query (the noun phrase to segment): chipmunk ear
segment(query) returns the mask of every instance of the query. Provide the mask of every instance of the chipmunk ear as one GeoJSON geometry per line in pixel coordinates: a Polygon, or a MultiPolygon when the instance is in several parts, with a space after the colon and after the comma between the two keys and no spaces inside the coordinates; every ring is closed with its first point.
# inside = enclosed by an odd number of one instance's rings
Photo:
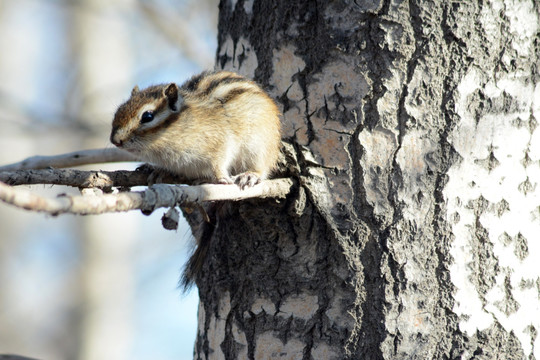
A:
{"type": "Polygon", "coordinates": [[[164,91],[164,95],[167,97],[168,103],[169,106],[172,111],[178,111],[179,107],[179,100],[178,87],[175,83],[171,83],[166,87],[164,91]]]}
{"type": "Polygon", "coordinates": [[[132,89],[131,96],[132,96],[139,92],[140,91],[138,86],[136,86],[132,89]]]}

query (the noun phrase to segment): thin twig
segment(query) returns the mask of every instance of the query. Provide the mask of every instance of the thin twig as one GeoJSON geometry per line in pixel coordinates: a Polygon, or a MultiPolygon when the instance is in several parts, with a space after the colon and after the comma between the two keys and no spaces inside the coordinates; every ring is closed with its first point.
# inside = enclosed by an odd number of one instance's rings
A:
{"type": "MultiPolygon", "coordinates": [[[[98,188],[103,189],[115,187],[123,187],[144,186],[148,185],[148,178],[149,174],[142,171],[129,171],[125,170],[111,171],[86,171],[71,169],[42,169],[36,170],[0,171],[0,181],[10,185],[25,185],[44,184],[61,185],[82,188],[98,188]]],[[[159,183],[174,183],[176,184],[185,183],[182,178],[170,176],[164,176],[159,178],[159,183]]]]}
{"type": "Polygon", "coordinates": [[[139,209],[148,214],[158,208],[194,203],[200,203],[205,201],[234,200],[271,197],[276,198],[284,198],[290,191],[294,181],[290,179],[276,179],[274,180],[267,180],[253,187],[243,190],[235,185],[223,185],[209,184],[194,186],[186,186],[157,184],[152,186],[145,191],[137,192],[122,192],[114,194],[108,194],[93,196],[76,196],[64,195],[57,198],[45,198],[26,190],[13,187],[0,182],[0,200],[18,207],[32,211],[45,212],[54,215],[66,213],[85,215],[115,212],[122,212],[139,209]]]}
{"type": "Polygon", "coordinates": [[[65,154],[50,156],[36,156],[30,157],[22,161],[8,165],[0,166],[0,171],[11,171],[27,169],[59,168],[63,168],[90,164],[103,163],[131,161],[139,161],[134,156],[127,152],[114,148],[105,148],[103,149],[83,150],[65,154]]]}

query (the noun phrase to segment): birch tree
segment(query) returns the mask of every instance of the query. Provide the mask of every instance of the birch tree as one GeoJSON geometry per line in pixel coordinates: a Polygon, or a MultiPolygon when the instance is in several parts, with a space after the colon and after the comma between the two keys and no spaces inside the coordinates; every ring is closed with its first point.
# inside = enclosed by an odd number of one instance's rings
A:
{"type": "Polygon", "coordinates": [[[532,1],[278,1],[272,2],[223,0],[220,4],[217,67],[235,70],[260,81],[278,101],[283,113],[284,138],[289,140],[297,160],[291,170],[299,185],[284,201],[246,201],[234,204],[228,213],[218,218],[206,263],[197,284],[200,292],[199,329],[195,350],[195,359],[350,359],[539,358],[540,341],[537,335],[540,324],[540,199],[537,188],[540,177],[540,133],[537,129],[540,108],[539,63],[539,4],[532,1]]]}

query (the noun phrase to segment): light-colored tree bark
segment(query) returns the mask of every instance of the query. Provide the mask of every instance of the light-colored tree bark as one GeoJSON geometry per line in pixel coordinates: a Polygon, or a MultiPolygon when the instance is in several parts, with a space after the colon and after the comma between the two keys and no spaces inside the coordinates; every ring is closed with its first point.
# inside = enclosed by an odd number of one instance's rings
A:
{"type": "Polygon", "coordinates": [[[256,78],[278,100],[283,112],[283,135],[297,148],[298,164],[293,174],[301,185],[284,201],[257,200],[231,204],[227,211],[218,214],[207,257],[197,283],[200,292],[199,327],[194,359],[519,359],[540,357],[540,267],[540,201],[538,185],[540,178],[540,89],[538,74],[540,51],[539,4],[532,1],[275,1],[223,0],[220,4],[218,66],[256,78]]]}

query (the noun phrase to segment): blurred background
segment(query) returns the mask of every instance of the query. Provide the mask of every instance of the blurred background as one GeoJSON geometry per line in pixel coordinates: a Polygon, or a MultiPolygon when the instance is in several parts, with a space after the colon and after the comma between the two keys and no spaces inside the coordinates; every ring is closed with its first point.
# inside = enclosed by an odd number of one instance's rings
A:
{"type": "MultiPolygon", "coordinates": [[[[146,217],[139,212],[80,217],[67,215],[55,217],[23,211],[0,203],[0,353],[13,353],[44,359],[191,359],[196,329],[198,300],[196,289],[185,295],[176,287],[182,268],[193,242],[189,228],[182,222],[176,232],[162,229],[160,219],[165,209],[146,217]]],[[[107,147],[111,121],[116,107],[129,97],[132,87],[172,81],[181,82],[203,69],[213,68],[216,45],[218,0],[0,0],[0,164],[12,163],[33,155],[51,155],[83,149],[107,147]]],[[[49,196],[67,192],[77,194],[77,189],[34,185],[30,190],[49,196]]],[[[94,169],[133,169],[137,164],[101,164],[88,167],[94,169]]]]}

